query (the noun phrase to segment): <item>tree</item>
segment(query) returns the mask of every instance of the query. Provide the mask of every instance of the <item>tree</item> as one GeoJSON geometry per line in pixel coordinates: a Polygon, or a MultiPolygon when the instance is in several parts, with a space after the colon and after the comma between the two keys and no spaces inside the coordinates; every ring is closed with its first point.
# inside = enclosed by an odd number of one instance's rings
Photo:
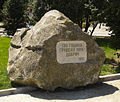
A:
{"type": "Polygon", "coordinates": [[[47,2],[46,4],[45,0],[37,0],[37,2],[35,2],[35,7],[33,9],[33,19],[32,19],[34,24],[40,20],[40,18],[50,9],[47,9],[47,2]]]}
{"type": "Polygon", "coordinates": [[[34,25],[35,24],[33,18],[32,19],[33,15],[33,9],[35,8],[35,4],[37,0],[20,0],[23,2],[24,6],[24,19],[27,27],[27,24],[32,25],[34,25]]]}
{"type": "Polygon", "coordinates": [[[2,21],[2,13],[0,8],[0,21],[2,21]]]}
{"type": "Polygon", "coordinates": [[[2,13],[3,5],[6,0],[0,0],[0,21],[2,21],[2,17],[3,17],[2,13]]]}
{"type": "Polygon", "coordinates": [[[101,22],[101,18],[104,18],[100,15],[102,15],[103,9],[104,9],[106,0],[98,0],[96,3],[96,0],[38,0],[35,7],[34,18],[33,18],[35,21],[36,22],[43,16],[45,12],[50,11],[48,10],[56,9],[63,13],[67,16],[74,22],[77,23],[82,29],[82,25],[84,21],[86,24],[85,28],[85,32],[87,32],[89,27],[90,27],[91,24],[93,24],[93,29],[91,33],[91,36],[96,27],[99,22],[101,22]]]}
{"type": "Polygon", "coordinates": [[[112,35],[111,33],[112,36],[114,48],[115,46],[117,50],[118,47],[120,50],[120,0],[108,0],[107,5],[107,6],[104,13],[105,21],[106,25],[110,27],[110,31],[112,31],[112,35]]]}
{"type": "Polygon", "coordinates": [[[104,20],[102,14],[103,16],[104,8],[105,10],[107,0],[96,0],[98,1],[94,0],[86,0],[85,5],[85,13],[84,11],[86,25],[85,30],[85,32],[87,32],[89,27],[90,27],[91,23],[93,26],[93,30],[91,32],[91,37],[94,31],[97,26],[98,23],[102,23],[103,21],[104,20]]]}
{"type": "Polygon", "coordinates": [[[14,35],[15,31],[16,33],[17,28],[20,28],[25,26],[24,19],[24,5],[22,0],[7,0],[4,5],[2,13],[3,12],[5,16],[5,27],[8,35],[14,35]]]}
{"type": "Polygon", "coordinates": [[[80,25],[82,28],[82,23],[81,23],[83,16],[83,14],[84,10],[82,10],[84,7],[84,2],[81,0],[39,0],[36,2],[35,9],[33,15],[34,15],[33,18],[35,21],[35,22],[39,21],[42,16],[48,11],[54,9],[58,10],[63,13],[76,23],[80,25]]]}

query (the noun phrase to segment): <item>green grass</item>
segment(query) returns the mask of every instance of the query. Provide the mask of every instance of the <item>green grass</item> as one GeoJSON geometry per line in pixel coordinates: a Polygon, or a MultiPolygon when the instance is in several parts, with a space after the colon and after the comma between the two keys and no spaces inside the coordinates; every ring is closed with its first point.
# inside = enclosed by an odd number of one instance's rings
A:
{"type": "Polygon", "coordinates": [[[0,89],[6,89],[11,87],[11,86],[7,73],[6,66],[7,68],[8,58],[8,51],[10,44],[11,39],[10,38],[0,37],[0,89]]]}
{"type": "Polygon", "coordinates": [[[112,48],[112,43],[111,39],[107,38],[97,38],[96,41],[100,47],[104,50],[106,58],[106,59],[101,71],[101,75],[105,75],[119,73],[120,71],[120,67],[118,66],[117,68],[113,68],[113,63],[115,63],[116,59],[117,59],[115,55],[113,55],[117,52],[113,46],[112,48]]]}
{"type": "Polygon", "coordinates": [[[101,75],[105,75],[114,74],[118,73],[114,70],[113,70],[111,65],[109,64],[105,65],[107,64],[104,64],[101,71],[101,75]]]}
{"type": "MultiPolygon", "coordinates": [[[[8,47],[9,49],[11,39],[10,38],[0,37],[0,89],[6,89],[11,87],[10,81],[8,77],[6,67],[7,67],[8,59],[8,47]]],[[[116,53],[116,49],[115,51],[114,49],[110,47],[111,43],[112,42],[108,39],[101,38],[103,39],[96,39],[96,41],[98,44],[104,51],[106,55],[106,59],[105,63],[102,68],[101,73],[101,75],[114,74],[120,72],[120,68],[114,69],[113,70],[112,66],[111,62],[116,60],[116,56],[113,54],[116,53]]]]}
{"type": "MultiPolygon", "coordinates": [[[[110,64],[104,64],[101,71],[101,75],[105,75],[118,73],[116,71],[112,69],[112,65],[110,64]]],[[[114,53],[115,53],[117,52],[113,49],[109,47],[102,46],[101,48],[104,50],[106,57],[106,59],[115,59],[114,53]]]]}
{"type": "Polygon", "coordinates": [[[109,47],[104,46],[100,47],[104,50],[106,57],[107,58],[115,58],[117,57],[113,54],[116,53],[116,50],[113,49],[109,47]]]}

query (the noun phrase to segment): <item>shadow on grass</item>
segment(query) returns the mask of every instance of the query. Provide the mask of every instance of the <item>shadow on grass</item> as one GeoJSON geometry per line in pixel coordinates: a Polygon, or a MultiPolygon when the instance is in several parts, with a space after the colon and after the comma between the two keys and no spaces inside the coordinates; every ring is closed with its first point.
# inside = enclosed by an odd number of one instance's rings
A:
{"type": "Polygon", "coordinates": [[[100,46],[107,47],[107,46],[111,48],[116,50],[116,51],[120,49],[120,46],[119,41],[120,43],[119,39],[115,40],[117,39],[113,39],[113,37],[106,37],[102,38],[94,38],[98,45],[100,46]]]}
{"type": "Polygon", "coordinates": [[[108,64],[112,65],[112,68],[110,68],[116,72],[116,73],[120,73],[120,62],[117,62],[115,59],[111,58],[113,59],[107,58],[106,57],[104,64],[108,64]]]}
{"type": "Polygon", "coordinates": [[[106,37],[104,38],[95,38],[95,40],[99,46],[107,46],[112,47],[112,39],[111,41],[110,37],[106,37]]]}
{"type": "Polygon", "coordinates": [[[118,73],[120,73],[120,63],[118,63],[118,65],[116,69],[114,70],[118,73]]]}
{"type": "Polygon", "coordinates": [[[54,92],[50,92],[38,89],[38,90],[31,93],[28,93],[33,97],[42,99],[51,100],[74,100],[85,99],[97,97],[102,96],[108,95],[112,94],[118,90],[118,88],[114,87],[114,86],[103,83],[98,83],[94,85],[89,85],[85,87],[80,87],[76,88],[73,90],[68,90],[61,88],[56,89],[54,92]]]}
{"type": "Polygon", "coordinates": [[[104,62],[104,64],[113,64],[113,63],[117,64],[118,63],[114,60],[116,59],[110,58],[106,58],[104,62]]]}

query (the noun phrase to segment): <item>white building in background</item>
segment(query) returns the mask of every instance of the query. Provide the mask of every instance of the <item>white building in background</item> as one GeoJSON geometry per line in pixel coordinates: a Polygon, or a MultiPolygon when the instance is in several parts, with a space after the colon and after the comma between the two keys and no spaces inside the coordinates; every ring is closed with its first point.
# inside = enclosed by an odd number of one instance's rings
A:
{"type": "MultiPolygon", "coordinates": [[[[108,37],[112,35],[109,35],[113,32],[111,31],[109,31],[109,27],[105,26],[107,25],[103,23],[104,24],[99,25],[101,24],[98,24],[92,35],[93,36],[108,36],[108,37]]],[[[88,33],[90,35],[93,28],[92,25],[90,28],[89,26],[88,33]]],[[[84,29],[83,30],[84,32],[84,29]]]]}

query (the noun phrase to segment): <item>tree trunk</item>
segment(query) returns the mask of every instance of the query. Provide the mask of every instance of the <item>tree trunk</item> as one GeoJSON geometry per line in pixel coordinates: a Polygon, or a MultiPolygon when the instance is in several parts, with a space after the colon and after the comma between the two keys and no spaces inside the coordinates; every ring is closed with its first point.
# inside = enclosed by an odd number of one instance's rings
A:
{"type": "Polygon", "coordinates": [[[97,22],[93,27],[92,31],[91,32],[90,36],[92,36],[93,33],[98,24],[97,22]]]}
{"type": "Polygon", "coordinates": [[[77,23],[80,27],[82,30],[82,24],[83,22],[81,18],[81,20],[77,19],[77,23]]]}
{"type": "Polygon", "coordinates": [[[87,32],[90,25],[89,20],[89,15],[87,15],[86,19],[87,17],[86,22],[85,32],[87,32]]]}

